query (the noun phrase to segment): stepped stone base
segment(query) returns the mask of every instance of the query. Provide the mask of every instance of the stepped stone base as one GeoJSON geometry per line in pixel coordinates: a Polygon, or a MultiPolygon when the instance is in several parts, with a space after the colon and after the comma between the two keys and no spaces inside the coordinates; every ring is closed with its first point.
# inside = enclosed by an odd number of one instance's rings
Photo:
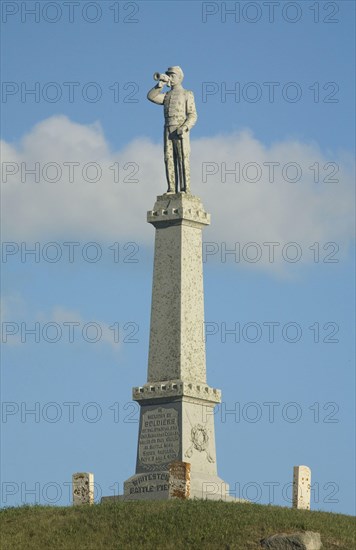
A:
{"type": "MultiPolygon", "coordinates": [[[[149,474],[137,474],[129,478],[124,484],[124,500],[167,500],[170,498],[169,493],[169,471],[164,472],[153,472],[149,474]]],[[[228,493],[229,486],[218,476],[200,476],[192,474],[190,484],[190,499],[226,500],[230,500],[228,493]]]]}
{"type": "MultiPolygon", "coordinates": [[[[145,398],[138,399],[140,406],[140,419],[136,468],[136,473],[124,483],[124,495],[126,500],[157,499],[164,500],[169,498],[169,470],[171,463],[177,461],[190,463],[190,485],[189,498],[220,500],[226,500],[228,496],[229,486],[217,475],[213,410],[219,394],[215,393],[205,384],[197,394],[204,395],[209,399],[204,399],[182,394],[185,385],[177,381],[176,388],[177,396],[166,397],[166,392],[168,388],[161,391],[144,391],[145,398]]],[[[194,389],[186,385],[191,395],[195,393],[194,389]]]]}
{"type": "MultiPolygon", "coordinates": [[[[105,503],[119,501],[156,500],[168,500],[172,498],[169,492],[169,471],[165,472],[153,472],[150,474],[137,474],[129,478],[124,484],[124,495],[103,497],[100,502],[105,503]]],[[[202,476],[196,475],[192,477],[190,484],[189,499],[210,500],[230,502],[247,502],[246,500],[233,497],[229,493],[229,485],[217,476],[202,476]]]]}

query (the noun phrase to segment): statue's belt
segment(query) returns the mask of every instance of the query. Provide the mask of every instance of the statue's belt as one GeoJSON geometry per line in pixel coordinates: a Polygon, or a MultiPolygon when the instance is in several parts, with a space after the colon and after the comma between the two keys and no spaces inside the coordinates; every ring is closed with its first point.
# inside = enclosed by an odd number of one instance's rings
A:
{"type": "Polygon", "coordinates": [[[170,119],[165,121],[165,128],[166,128],[177,126],[175,127],[180,126],[186,122],[186,119],[184,118],[180,119],[170,119]]]}

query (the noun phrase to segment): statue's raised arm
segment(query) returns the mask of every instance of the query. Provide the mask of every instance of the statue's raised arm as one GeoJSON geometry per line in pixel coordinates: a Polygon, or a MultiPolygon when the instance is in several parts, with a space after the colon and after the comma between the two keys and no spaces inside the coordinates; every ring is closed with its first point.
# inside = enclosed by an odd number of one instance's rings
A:
{"type": "Polygon", "coordinates": [[[156,86],[151,89],[147,94],[147,98],[154,103],[164,106],[164,116],[165,120],[164,133],[164,158],[166,170],[166,175],[168,187],[167,193],[176,193],[181,192],[190,193],[190,144],[189,133],[191,129],[195,124],[197,120],[197,116],[193,92],[184,89],[182,83],[184,76],[182,69],[178,66],[174,66],[168,68],[165,74],[155,73],[153,78],[158,81],[156,86]],[[166,84],[172,89],[167,92],[163,92],[163,88],[166,84]]]}

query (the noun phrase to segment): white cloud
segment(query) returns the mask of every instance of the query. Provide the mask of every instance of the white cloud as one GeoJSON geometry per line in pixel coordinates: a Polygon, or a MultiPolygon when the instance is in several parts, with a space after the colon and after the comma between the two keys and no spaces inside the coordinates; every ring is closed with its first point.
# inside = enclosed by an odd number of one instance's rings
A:
{"type": "MultiPolygon", "coordinates": [[[[141,244],[153,243],[153,235],[145,221],[146,211],[152,208],[156,196],[166,190],[162,146],[144,138],[135,140],[119,151],[112,152],[99,124],[85,125],[74,123],[64,116],[55,116],[38,123],[17,145],[2,142],[3,176],[5,168],[19,171],[14,175],[10,174],[2,184],[3,210],[3,239],[8,241],[47,242],[54,239],[124,241],[135,240],[141,244]],[[83,177],[83,168],[88,163],[97,163],[103,171],[98,182],[87,182],[83,177]],[[41,173],[39,184],[24,173],[21,183],[21,162],[28,168],[34,168],[34,162],[39,163],[41,173]],[[55,168],[46,163],[58,163],[61,176],[57,183],[48,181],[55,176],[55,168]],[[80,163],[75,169],[75,181],[69,182],[70,168],[68,163],[80,163]],[[119,163],[120,183],[114,183],[114,163],[119,163]],[[130,176],[138,182],[127,182],[130,176]],[[136,164],[139,173],[133,174],[136,164]]],[[[348,246],[353,234],[353,175],[351,163],[347,154],[323,153],[316,144],[286,140],[267,147],[246,131],[239,133],[192,140],[192,191],[201,197],[206,208],[212,215],[212,226],[203,235],[207,241],[225,242],[230,249],[235,242],[280,243],[297,242],[303,250],[303,261],[312,261],[312,254],[304,252],[315,242],[325,243],[331,241],[338,243],[342,251],[348,246]],[[251,180],[257,171],[250,163],[256,163],[261,173],[261,180],[235,183],[233,175],[228,176],[225,184],[221,180],[223,162],[230,171],[238,162],[243,175],[251,180]],[[282,169],[288,163],[295,163],[302,174],[300,181],[293,183],[282,178],[282,169]],[[339,172],[334,175],[338,182],[322,181],[334,170],[328,162],[337,163],[339,172]],[[217,172],[202,182],[202,163],[210,163],[204,167],[217,172]],[[270,170],[266,163],[277,162],[274,182],[269,182],[270,170]],[[314,173],[318,166],[320,183],[314,183],[314,173]]],[[[249,266],[277,270],[283,269],[282,263],[269,264],[265,252],[261,261],[249,266]]],[[[293,178],[297,170],[290,165],[286,177],[293,178]]],[[[94,178],[94,166],[88,168],[89,179],[94,178]]]]}
{"type": "Polygon", "coordinates": [[[86,345],[102,344],[109,345],[115,352],[122,348],[119,331],[119,327],[110,326],[104,321],[89,319],[84,319],[80,312],[72,310],[62,306],[55,306],[48,311],[38,311],[31,314],[29,307],[19,293],[14,293],[1,298],[2,342],[11,346],[35,342],[35,335],[39,343],[61,342],[66,343],[78,343],[86,345]]]}
{"type": "Polygon", "coordinates": [[[115,342],[115,334],[114,330],[110,328],[108,324],[102,321],[85,320],[80,314],[79,312],[68,309],[62,306],[55,306],[48,315],[39,314],[38,319],[45,323],[54,323],[63,329],[63,333],[66,332],[68,339],[70,324],[72,327],[72,337],[74,341],[77,340],[85,342],[102,343],[109,344],[117,352],[121,344],[119,342],[115,342]]]}

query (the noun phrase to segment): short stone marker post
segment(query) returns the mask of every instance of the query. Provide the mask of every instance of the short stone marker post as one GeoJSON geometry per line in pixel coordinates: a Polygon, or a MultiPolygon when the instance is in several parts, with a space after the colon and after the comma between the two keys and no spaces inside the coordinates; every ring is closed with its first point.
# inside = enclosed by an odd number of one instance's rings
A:
{"type": "Polygon", "coordinates": [[[72,489],[73,505],[94,504],[94,474],[86,472],[80,472],[72,475],[72,489]]]}
{"type": "Polygon", "coordinates": [[[186,462],[175,461],[169,464],[169,499],[175,498],[182,499],[188,499],[190,496],[190,484],[191,464],[186,462]]]}
{"type": "Polygon", "coordinates": [[[293,473],[293,508],[310,510],[310,499],[311,477],[311,471],[309,467],[302,465],[298,466],[294,466],[293,473]]]}

